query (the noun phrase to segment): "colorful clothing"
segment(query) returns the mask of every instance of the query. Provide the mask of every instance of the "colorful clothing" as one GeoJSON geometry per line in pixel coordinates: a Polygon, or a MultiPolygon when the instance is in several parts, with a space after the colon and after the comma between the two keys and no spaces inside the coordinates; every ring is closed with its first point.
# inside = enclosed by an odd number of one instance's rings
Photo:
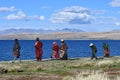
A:
{"type": "Polygon", "coordinates": [[[19,41],[15,41],[13,49],[13,53],[14,57],[19,58],[20,54],[20,51],[21,47],[19,43],[17,42],[19,41]]]}
{"type": "Polygon", "coordinates": [[[68,47],[65,43],[64,41],[62,44],[61,42],[60,49],[60,59],[67,60],[67,51],[68,47]]]}
{"type": "Polygon", "coordinates": [[[20,56],[20,51],[21,47],[18,41],[18,39],[13,40],[15,41],[14,44],[13,49],[14,61],[12,62],[15,62],[16,58],[17,60],[18,58],[21,63],[20,56]]]}
{"type": "Polygon", "coordinates": [[[109,45],[107,43],[103,43],[104,55],[104,57],[109,57],[110,56],[109,45]]]}

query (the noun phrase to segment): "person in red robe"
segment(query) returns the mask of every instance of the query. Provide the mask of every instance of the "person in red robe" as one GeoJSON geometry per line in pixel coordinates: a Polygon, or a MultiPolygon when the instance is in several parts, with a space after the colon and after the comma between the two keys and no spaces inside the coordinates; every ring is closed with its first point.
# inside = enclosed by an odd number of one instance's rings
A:
{"type": "Polygon", "coordinates": [[[34,46],[35,46],[36,57],[37,61],[41,61],[42,57],[42,52],[43,54],[42,48],[43,44],[42,43],[39,39],[40,38],[36,38],[36,41],[34,46]]]}
{"type": "Polygon", "coordinates": [[[54,59],[58,59],[59,57],[59,47],[57,43],[55,42],[53,42],[52,50],[52,54],[51,58],[54,59]]]}

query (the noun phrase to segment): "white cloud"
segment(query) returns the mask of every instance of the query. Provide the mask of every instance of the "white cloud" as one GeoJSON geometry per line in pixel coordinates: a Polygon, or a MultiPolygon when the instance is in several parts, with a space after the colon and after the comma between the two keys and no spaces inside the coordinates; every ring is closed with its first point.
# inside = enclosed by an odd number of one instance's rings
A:
{"type": "Polygon", "coordinates": [[[16,14],[11,14],[6,17],[8,20],[16,20],[25,19],[26,18],[26,14],[24,12],[20,11],[16,14]]]}
{"type": "Polygon", "coordinates": [[[120,22],[116,22],[115,24],[116,26],[120,26],[120,22]]]}
{"type": "Polygon", "coordinates": [[[105,22],[102,21],[98,22],[98,24],[105,24],[103,23],[105,22]]]}
{"type": "Polygon", "coordinates": [[[90,24],[94,19],[95,18],[91,15],[91,11],[89,9],[77,6],[73,6],[71,7],[67,7],[61,10],[60,10],[52,15],[50,19],[51,22],[54,23],[63,23],[67,22],[71,24],[90,24]]]}
{"type": "Polygon", "coordinates": [[[8,20],[25,20],[29,21],[30,20],[44,20],[45,19],[44,16],[27,16],[24,12],[20,11],[15,14],[10,14],[5,18],[8,20]]]}
{"type": "Polygon", "coordinates": [[[0,7],[0,12],[11,12],[15,10],[15,7],[13,6],[9,7],[0,7]]]}
{"type": "Polygon", "coordinates": [[[43,16],[39,16],[38,19],[40,20],[44,20],[46,18],[43,16]]]}
{"type": "Polygon", "coordinates": [[[38,20],[44,20],[46,18],[43,16],[28,16],[29,19],[38,20]]]}
{"type": "Polygon", "coordinates": [[[109,4],[113,7],[120,7],[120,0],[114,0],[109,4]]]}
{"type": "Polygon", "coordinates": [[[42,6],[41,9],[48,9],[50,7],[46,6],[42,6]]]}
{"type": "Polygon", "coordinates": [[[93,9],[92,14],[98,14],[102,15],[106,13],[108,11],[104,10],[94,10],[93,9]]]}

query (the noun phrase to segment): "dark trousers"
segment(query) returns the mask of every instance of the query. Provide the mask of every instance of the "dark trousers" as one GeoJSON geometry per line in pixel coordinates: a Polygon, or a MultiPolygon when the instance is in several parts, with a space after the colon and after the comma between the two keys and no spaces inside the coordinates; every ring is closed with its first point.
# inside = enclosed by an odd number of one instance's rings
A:
{"type": "Polygon", "coordinates": [[[95,54],[94,54],[93,53],[91,59],[95,58],[96,60],[97,58],[95,54]]]}

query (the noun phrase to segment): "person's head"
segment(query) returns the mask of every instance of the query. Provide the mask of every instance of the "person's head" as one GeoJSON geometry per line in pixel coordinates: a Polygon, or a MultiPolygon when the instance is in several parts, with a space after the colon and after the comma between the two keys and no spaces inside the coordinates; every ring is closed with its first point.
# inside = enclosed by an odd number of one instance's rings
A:
{"type": "Polygon", "coordinates": [[[61,39],[61,43],[64,43],[64,41],[65,40],[61,39]]]}
{"type": "Polygon", "coordinates": [[[92,43],[90,43],[89,46],[91,47],[95,44],[92,43]]]}
{"type": "Polygon", "coordinates": [[[54,40],[53,45],[57,45],[57,44],[54,40]]]}
{"type": "Polygon", "coordinates": [[[36,41],[39,41],[39,37],[38,38],[37,36],[36,41]]]}
{"type": "Polygon", "coordinates": [[[16,42],[14,43],[18,43],[18,39],[13,40],[16,42]]]}

